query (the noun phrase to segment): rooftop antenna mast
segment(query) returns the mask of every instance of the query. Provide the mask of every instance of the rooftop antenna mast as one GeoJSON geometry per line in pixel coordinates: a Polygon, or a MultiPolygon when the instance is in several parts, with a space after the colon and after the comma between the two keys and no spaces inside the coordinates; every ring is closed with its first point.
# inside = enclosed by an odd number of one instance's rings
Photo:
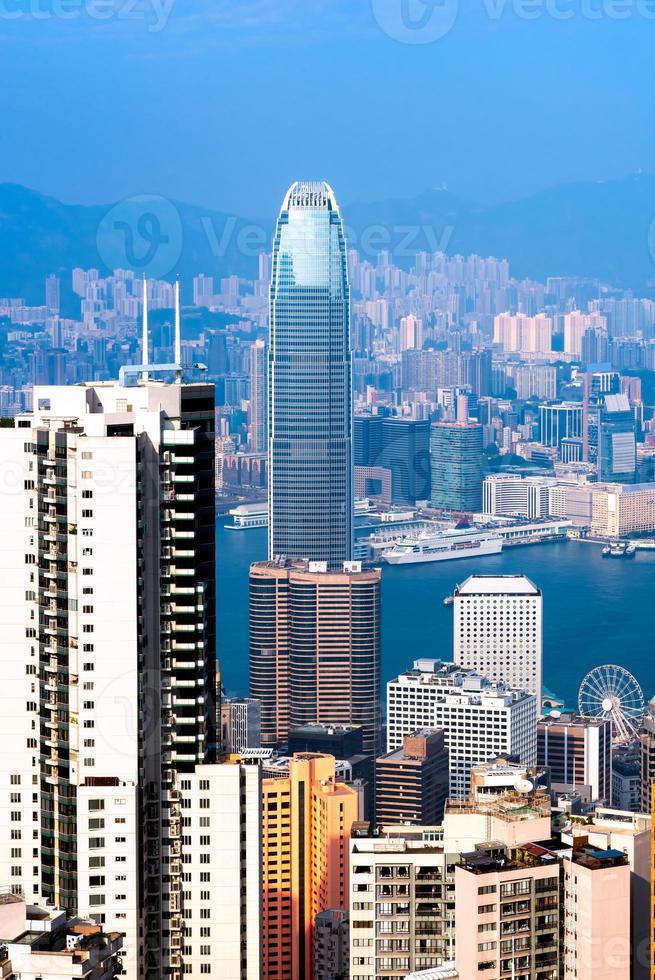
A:
{"type": "MultiPolygon", "coordinates": [[[[148,309],[147,280],[144,273],[143,282],[143,308],[142,331],[142,354],[143,364],[147,365],[149,362],[148,319],[148,309]]],[[[142,374],[142,380],[148,380],[149,375],[146,369],[142,374]]]]}
{"type": "Polygon", "coordinates": [[[182,374],[181,367],[182,363],[181,358],[181,323],[180,300],[180,283],[178,277],[175,284],[175,319],[174,342],[174,362],[177,366],[175,373],[176,383],[181,384],[182,378],[182,374]]]}

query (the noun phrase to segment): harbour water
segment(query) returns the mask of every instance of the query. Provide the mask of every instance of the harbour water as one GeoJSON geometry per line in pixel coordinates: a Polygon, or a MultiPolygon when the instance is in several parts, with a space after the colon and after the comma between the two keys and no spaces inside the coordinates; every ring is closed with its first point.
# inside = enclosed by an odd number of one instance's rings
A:
{"type": "MultiPolygon", "coordinates": [[[[413,659],[422,656],[452,659],[452,607],[444,607],[443,598],[471,573],[526,574],[542,591],[544,598],[544,684],[574,708],[580,682],[588,670],[600,664],[617,663],[632,671],[641,685],[647,700],[655,694],[655,552],[639,551],[632,561],[603,560],[600,546],[585,543],[567,542],[505,549],[499,556],[383,568],[383,682],[410,666],[413,659]]],[[[248,693],[248,564],[266,557],[267,529],[226,531],[222,520],[217,525],[218,573],[218,653],[224,684],[230,696],[248,693]]]]}

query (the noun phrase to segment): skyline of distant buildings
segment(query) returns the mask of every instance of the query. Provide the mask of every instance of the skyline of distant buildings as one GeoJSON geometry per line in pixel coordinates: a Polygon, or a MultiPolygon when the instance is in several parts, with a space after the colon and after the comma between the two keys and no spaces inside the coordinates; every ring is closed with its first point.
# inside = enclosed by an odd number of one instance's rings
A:
{"type": "MultiPolygon", "coordinates": [[[[415,524],[417,509],[428,514],[427,527],[463,539],[487,517],[502,518],[508,538],[561,513],[550,529],[609,537],[655,529],[655,485],[645,480],[655,441],[645,414],[642,381],[609,362],[580,361],[585,350],[629,358],[655,344],[655,308],[576,278],[517,283],[503,260],[418,253],[411,268],[399,268],[385,251],[373,263],[348,250],[338,204],[327,183],[299,181],[284,196],[271,257],[261,257],[256,282],[199,275],[182,323],[168,311],[177,289],[124,271],[73,270],[81,320],[56,316],[69,301],[56,275],[45,281],[45,332],[7,329],[0,352],[2,380],[41,379],[29,397],[23,384],[5,387],[16,414],[0,430],[0,443],[20,480],[4,497],[0,632],[6,656],[4,732],[0,754],[0,871],[13,903],[42,902],[72,930],[80,913],[102,927],[111,977],[121,968],[129,980],[214,976],[226,980],[334,980],[334,969],[354,980],[399,980],[428,969],[466,980],[475,975],[604,980],[644,980],[647,968],[651,817],[612,806],[614,763],[629,782],[621,793],[649,808],[655,754],[651,706],[638,740],[622,746],[610,721],[553,711],[542,718],[542,595],[524,575],[468,575],[446,599],[455,616],[451,661],[407,648],[406,669],[383,685],[381,666],[382,579],[355,535],[355,486],[372,503],[380,525],[415,524]],[[248,574],[250,690],[247,697],[223,700],[216,618],[215,502],[242,496],[260,507],[268,484],[269,550],[248,574]]],[[[14,326],[39,326],[42,312],[0,301],[14,326]]],[[[21,906],[7,924],[7,942],[23,919],[21,906]]]]}

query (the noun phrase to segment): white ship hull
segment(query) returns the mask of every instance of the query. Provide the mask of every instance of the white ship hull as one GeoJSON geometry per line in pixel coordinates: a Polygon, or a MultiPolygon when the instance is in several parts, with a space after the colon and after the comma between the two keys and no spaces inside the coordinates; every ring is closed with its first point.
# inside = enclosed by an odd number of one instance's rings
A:
{"type": "Polygon", "coordinates": [[[408,564],[482,557],[489,555],[499,554],[502,550],[503,544],[502,537],[490,537],[484,539],[447,542],[430,544],[421,542],[413,544],[398,544],[393,548],[383,553],[382,557],[388,564],[408,564]]]}

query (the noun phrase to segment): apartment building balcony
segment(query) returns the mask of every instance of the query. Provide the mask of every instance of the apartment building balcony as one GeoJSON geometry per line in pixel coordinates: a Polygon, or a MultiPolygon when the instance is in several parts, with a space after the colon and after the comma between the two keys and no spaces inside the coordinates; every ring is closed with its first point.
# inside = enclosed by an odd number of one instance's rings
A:
{"type": "Polygon", "coordinates": [[[523,934],[531,932],[531,925],[529,919],[519,920],[515,919],[513,920],[505,921],[501,922],[501,929],[500,933],[501,937],[523,934]]]}
{"type": "Polygon", "coordinates": [[[513,960],[503,960],[501,964],[501,977],[510,977],[514,980],[514,978],[524,973],[529,974],[531,968],[530,957],[521,957],[513,960]]]}

